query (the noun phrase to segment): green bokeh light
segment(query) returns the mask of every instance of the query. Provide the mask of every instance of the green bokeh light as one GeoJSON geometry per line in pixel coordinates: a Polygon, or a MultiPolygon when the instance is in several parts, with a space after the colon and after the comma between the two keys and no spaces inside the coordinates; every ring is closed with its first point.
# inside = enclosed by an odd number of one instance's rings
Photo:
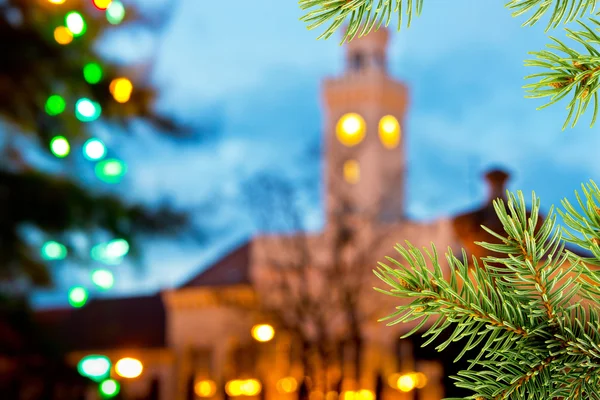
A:
{"type": "Polygon", "coordinates": [[[105,156],[107,151],[106,147],[102,141],[98,139],[93,138],[86,141],[83,147],[83,152],[85,158],[91,161],[96,161],[101,159],[105,156]]]}
{"type": "Polygon", "coordinates": [[[55,241],[47,241],[42,247],[41,251],[41,255],[44,260],[62,260],[66,258],[67,254],[67,250],[65,246],[55,241]]]}
{"type": "Polygon", "coordinates": [[[92,280],[95,285],[101,289],[107,290],[113,287],[114,283],[114,276],[112,272],[106,269],[97,269],[92,274],[92,280]]]}
{"type": "Polygon", "coordinates": [[[69,304],[73,307],[78,308],[83,307],[86,303],[88,299],[88,293],[86,289],[82,287],[77,286],[70,289],[68,294],[69,304]]]}
{"type": "Polygon", "coordinates": [[[98,83],[102,79],[103,73],[101,66],[97,63],[89,63],[84,66],[83,71],[84,79],[90,84],[94,84],[98,83]]]}
{"type": "Polygon", "coordinates": [[[82,358],[79,362],[77,367],[78,371],[81,375],[89,378],[97,382],[103,380],[108,377],[111,367],[111,363],[108,357],[100,355],[89,355],[82,358]]]}
{"type": "Polygon", "coordinates": [[[107,159],[96,164],[95,171],[97,177],[101,180],[107,183],[119,183],[127,172],[127,168],[125,164],[121,161],[116,159],[107,159]]]}
{"type": "Polygon", "coordinates": [[[65,25],[73,35],[75,37],[83,35],[85,32],[87,27],[85,21],[80,13],[76,12],[77,11],[72,11],[67,14],[65,18],[65,25]]]}
{"type": "Polygon", "coordinates": [[[89,99],[85,98],[80,98],[77,102],[75,106],[75,114],[78,120],[85,122],[90,122],[95,120],[99,118],[101,114],[101,107],[98,103],[94,102],[89,99]]]}
{"type": "Polygon", "coordinates": [[[45,110],[47,114],[51,116],[55,116],[60,114],[65,111],[66,104],[65,100],[59,95],[51,95],[47,100],[45,104],[45,110]]]}
{"type": "Polygon", "coordinates": [[[120,391],[120,385],[116,380],[112,379],[107,379],[100,384],[99,389],[101,397],[106,398],[112,398],[118,395],[120,391]]]}
{"type": "Polygon", "coordinates": [[[106,10],[106,17],[109,23],[115,25],[121,23],[125,16],[125,9],[122,3],[118,0],[114,0],[106,10]]]}
{"type": "Polygon", "coordinates": [[[50,150],[55,156],[59,158],[63,158],[67,156],[70,152],[70,145],[67,139],[63,136],[56,136],[51,140],[50,145],[50,150]]]}
{"type": "Polygon", "coordinates": [[[102,243],[95,246],[91,249],[91,258],[96,261],[111,265],[115,265],[121,262],[123,258],[128,254],[130,247],[128,242],[124,239],[114,239],[107,243],[102,243]]]}

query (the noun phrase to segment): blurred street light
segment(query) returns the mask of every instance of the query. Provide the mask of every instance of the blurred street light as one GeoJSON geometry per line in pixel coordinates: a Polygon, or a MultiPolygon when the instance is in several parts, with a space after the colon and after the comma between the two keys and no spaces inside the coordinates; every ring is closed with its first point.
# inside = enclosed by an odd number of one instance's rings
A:
{"type": "Polygon", "coordinates": [[[275,332],[274,328],[268,324],[258,324],[253,327],[251,332],[254,339],[260,342],[267,342],[273,339],[275,332]]]}
{"type": "Polygon", "coordinates": [[[195,383],[194,387],[194,391],[197,397],[208,398],[213,396],[216,392],[216,383],[211,380],[200,380],[195,383]]]}
{"type": "Polygon", "coordinates": [[[120,377],[132,379],[140,376],[143,370],[143,365],[141,361],[137,359],[128,357],[119,360],[115,365],[115,371],[120,377]]]}
{"type": "Polygon", "coordinates": [[[254,379],[248,379],[246,380],[234,380],[227,382],[225,387],[226,393],[230,396],[235,397],[243,395],[246,396],[254,396],[260,393],[262,389],[262,385],[258,380],[254,379]]]}

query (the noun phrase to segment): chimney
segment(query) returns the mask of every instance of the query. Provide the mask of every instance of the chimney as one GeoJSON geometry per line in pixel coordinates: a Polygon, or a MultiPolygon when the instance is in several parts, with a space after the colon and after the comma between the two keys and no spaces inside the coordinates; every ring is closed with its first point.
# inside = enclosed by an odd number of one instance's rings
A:
{"type": "Polygon", "coordinates": [[[505,198],[506,187],[506,183],[510,176],[508,173],[503,170],[499,169],[492,169],[485,174],[485,179],[488,185],[488,202],[492,202],[494,200],[498,198],[505,198]]]}

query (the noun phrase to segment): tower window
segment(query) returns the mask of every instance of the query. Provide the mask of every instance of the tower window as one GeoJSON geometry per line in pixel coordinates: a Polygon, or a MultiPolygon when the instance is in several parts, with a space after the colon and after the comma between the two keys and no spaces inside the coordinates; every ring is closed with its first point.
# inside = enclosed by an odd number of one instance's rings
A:
{"type": "Polygon", "coordinates": [[[363,53],[358,52],[351,55],[350,66],[353,71],[358,71],[362,70],[365,66],[366,62],[366,59],[363,53]]]}
{"type": "Polygon", "coordinates": [[[381,143],[388,149],[393,149],[397,147],[400,141],[401,133],[400,126],[398,120],[394,116],[390,115],[386,115],[380,119],[379,126],[379,135],[381,143]]]}
{"type": "Polygon", "coordinates": [[[355,184],[359,182],[360,178],[360,166],[357,160],[349,160],[344,163],[343,168],[343,172],[345,181],[351,184],[355,184]]]}
{"type": "Polygon", "coordinates": [[[364,119],[359,114],[353,113],[348,113],[341,117],[338,122],[336,128],[337,139],[344,145],[350,147],[357,145],[362,141],[366,133],[366,125],[364,119]]]}

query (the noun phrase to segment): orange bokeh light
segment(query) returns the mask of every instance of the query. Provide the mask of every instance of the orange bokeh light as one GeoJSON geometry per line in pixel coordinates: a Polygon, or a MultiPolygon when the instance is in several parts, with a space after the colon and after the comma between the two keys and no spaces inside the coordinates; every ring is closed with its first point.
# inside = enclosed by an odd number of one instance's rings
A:
{"type": "Polygon", "coordinates": [[[63,26],[58,26],[54,31],[54,37],[57,43],[61,44],[62,45],[66,45],[72,42],[73,38],[72,34],[67,28],[63,26]]]}
{"type": "Polygon", "coordinates": [[[116,78],[110,83],[109,88],[110,92],[113,96],[116,101],[120,103],[125,103],[130,99],[132,92],[133,86],[130,80],[126,78],[116,78]]]}

